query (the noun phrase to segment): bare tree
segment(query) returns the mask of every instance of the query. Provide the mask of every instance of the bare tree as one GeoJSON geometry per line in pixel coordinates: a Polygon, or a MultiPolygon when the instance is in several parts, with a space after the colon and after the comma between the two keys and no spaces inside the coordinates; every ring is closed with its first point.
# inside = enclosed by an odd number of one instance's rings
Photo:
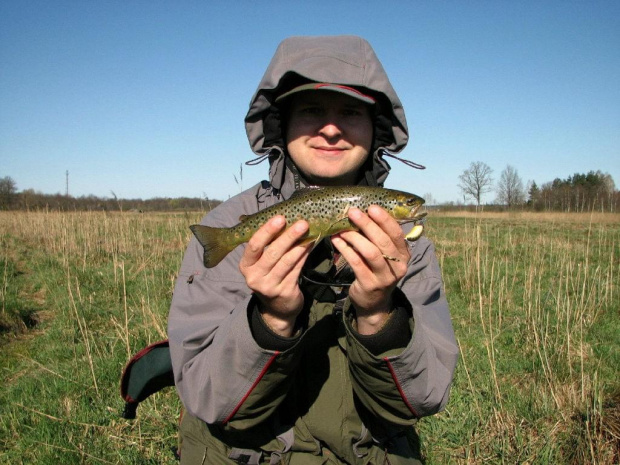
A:
{"type": "Polygon", "coordinates": [[[436,205],[436,201],[431,193],[429,192],[430,193],[426,193],[423,197],[425,200],[425,204],[428,206],[432,206],[436,205]]]}
{"type": "Polygon", "coordinates": [[[522,204],[525,202],[525,192],[521,178],[520,178],[516,169],[510,165],[508,165],[502,172],[497,187],[497,198],[498,202],[506,205],[509,207],[522,204]]]}
{"type": "Polygon", "coordinates": [[[17,190],[15,181],[11,177],[7,176],[0,179],[0,208],[9,208],[13,203],[15,199],[17,190]]]}
{"type": "Polygon", "coordinates": [[[482,195],[491,191],[493,180],[491,176],[492,172],[491,168],[483,162],[472,162],[469,168],[464,171],[459,177],[460,180],[459,187],[465,197],[473,198],[476,202],[478,207],[480,206],[482,195]]]}
{"type": "Polygon", "coordinates": [[[603,174],[599,172],[601,175],[602,180],[603,188],[601,203],[601,211],[604,211],[605,207],[605,203],[607,203],[607,207],[610,212],[614,211],[614,203],[613,201],[614,197],[614,193],[617,193],[613,179],[610,174],[607,173],[603,174]]]}

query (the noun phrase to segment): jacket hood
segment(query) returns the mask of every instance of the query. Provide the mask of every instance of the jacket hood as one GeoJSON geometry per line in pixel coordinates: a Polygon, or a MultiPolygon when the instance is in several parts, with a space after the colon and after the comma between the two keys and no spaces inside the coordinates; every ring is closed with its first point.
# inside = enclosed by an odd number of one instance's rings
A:
{"type": "Polygon", "coordinates": [[[306,82],[324,82],[344,85],[362,89],[377,100],[377,109],[374,120],[375,132],[371,166],[366,174],[368,184],[382,185],[391,167],[383,158],[383,152],[397,153],[403,150],[408,140],[408,130],[403,107],[372,47],[365,39],[355,36],[319,36],[315,37],[290,37],[280,43],[251,101],[245,120],[246,131],[251,148],[261,159],[268,156],[270,164],[270,182],[279,190],[292,174],[285,160],[284,139],[281,130],[279,109],[273,102],[280,94],[306,82]]]}

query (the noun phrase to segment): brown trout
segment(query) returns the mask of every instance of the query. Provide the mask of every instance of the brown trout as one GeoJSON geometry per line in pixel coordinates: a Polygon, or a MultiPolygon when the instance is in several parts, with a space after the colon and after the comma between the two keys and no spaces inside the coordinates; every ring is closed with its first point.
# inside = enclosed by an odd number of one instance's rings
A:
{"type": "MultiPolygon", "coordinates": [[[[287,227],[299,220],[305,219],[309,225],[309,230],[303,241],[317,243],[324,238],[345,231],[358,230],[349,220],[347,215],[348,209],[354,207],[366,212],[370,205],[377,205],[383,208],[400,223],[416,222],[426,216],[426,212],[417,212],[425,200],[413,194],[377,187],[350,186],[340,187],[310,187],[296,191],[289,199],[251,215],[241,215],[238,225],[228,228],[215,228],[202,225],[191,225],[190,228],[204,249],[204,266],[208,268],[214,267],[229,253],[239,245],[248,241],[257,230],[271,218],[277,215],[284,215],[287,227]]],[[[417,223],[407,236],[407,240],[416,240],[422,233],[423,226],[417,223]]]]}

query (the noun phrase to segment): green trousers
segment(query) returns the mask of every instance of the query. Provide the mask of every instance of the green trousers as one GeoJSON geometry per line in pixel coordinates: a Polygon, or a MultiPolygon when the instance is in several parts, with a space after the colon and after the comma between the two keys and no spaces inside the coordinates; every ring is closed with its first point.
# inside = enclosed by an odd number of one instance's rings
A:
{"type": "MultiPolygon", "coordinates": [[[[180,425],[180,445],[181,465],[234,465],[240,463],[250,465],[344,465],[351,463],[339,459],[334,453],[324,446],[318,447],[314,450],[301,450],[293,444],[292,448],[285,452],[276,450],[272,452],[257,450],[232,448],[213,436],[209,428],[203,421],[185,412],[180,425]]],[[[379,446],[372,448],[363,456],[350,465],[422,465],[419,455],[419,445],[415,433],[410,437],[403,436],[399,439],[404,443],[383,451],[379,446]],[[399,455],[398,450],[405,453],[399,455]]]]}

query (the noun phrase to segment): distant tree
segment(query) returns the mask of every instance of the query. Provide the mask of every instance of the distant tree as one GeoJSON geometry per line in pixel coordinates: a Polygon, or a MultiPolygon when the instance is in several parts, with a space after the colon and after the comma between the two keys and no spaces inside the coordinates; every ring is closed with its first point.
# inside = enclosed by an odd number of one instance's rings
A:
{"type": "Polygon", "coordinates": [[[492,172],[491,168],[483,162],[472,162],[469,168],[464,171],[459,177],[460,180],[459,187],[465,197],[473,198],[475,200],[478,207],[480,206],[482,195],[491,191],[493,180],[491,176],[492,172]]]}
{"type": "Polygon", "coordinates": [[[425,199],[425,203],[427,206],[436,205],[436,202],[433,196],[429,191],[428,193],[424,194],[423,198],[425,199]]]}
{"type": "Polygon", "coordinates": [[[15,181],[11,177],[7,176],[0,179],[0,208],[7,209],[11,207],[15,200],[17,190],[15,181]]]}
{"type": "Polygon", "coordinates": [[[527,193],[528,197],[527,204],[531,207],[538,210],[542,209],[542,205],[540,200],[541,194],[540,188],[538,186],[535,181],[528,182],[527,193]]]}
{"type": "Polygon", "coordinates": [[[516,169],[510,165],[508,165],[502,172],[497,187],[497,198],[499,203],[507,205],[509,207],[522,204],[525,202],[525,192],[521,178],[520,178],[516,169]]]}
{"type": "Polygon", "coordinates": [[[599,171],[596,172],[600,174],[604,188],[606,191],[611,192],[615,191],[615,184],[610,174],[606,173],[604,174],[599,171]]]}
{"type": "Polygon", "coordinates": [[[591,211],[595,210],[606,211],[616,211],[618,193],[615,189],[615,183],[610,175],[599,171],[591,171],[586,174],[576,173],[564,180],[557,178],[550,182],[542,185],[540,191],[540,201],[547,210],[559,210],[567,212],[574,211],[591,211]]]}
{"type": "Polygon", "coordinates": [[[609,211],[615,211],[614,204],[614,197],[617,197],[617,192],[615,188],[615,184],[610,174],[606,173],[602,175],[602,182],[604,199],[601,203],[601,209],[604,210],[606,206],[609,211]]]}

